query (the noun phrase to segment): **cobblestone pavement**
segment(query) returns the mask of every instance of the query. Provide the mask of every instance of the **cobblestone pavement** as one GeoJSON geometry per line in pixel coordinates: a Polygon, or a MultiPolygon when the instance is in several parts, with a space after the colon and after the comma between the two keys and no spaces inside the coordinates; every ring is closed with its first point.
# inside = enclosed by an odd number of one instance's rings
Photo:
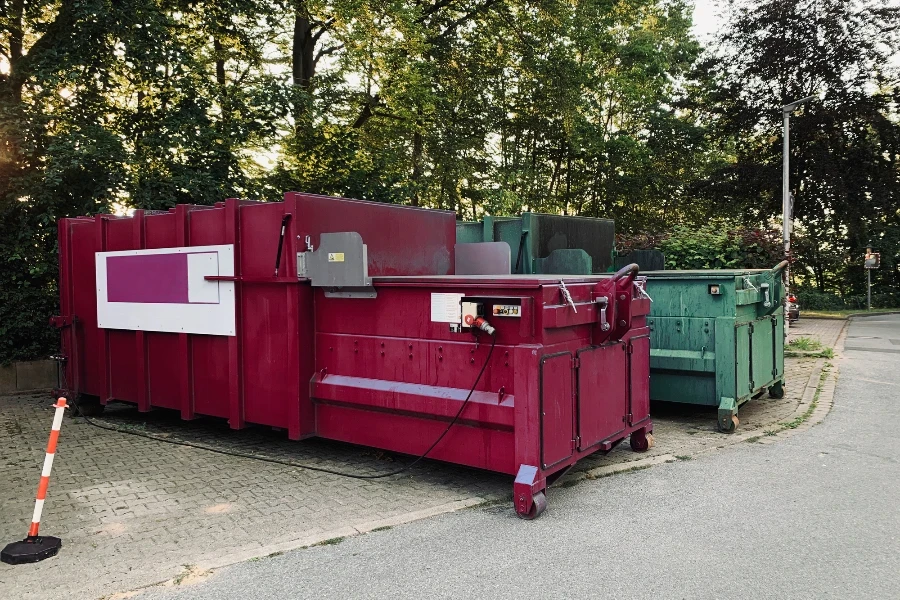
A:
{"type": "MultiPolygon", "coordinates": [[[[45,597],[49,590],[65,591],[67,599],[94,599],[246,559],[483,502],[510,498],[512,480],[504,476],[426,460],[407,474],[376,480],[358,480],[200,450],[99,429],[77,418],[64,421],[41,531],[64,539],[60,556],[32,565],[0,565],[0,597],[27,600],[45,597]]],[[[584,460],[569,480],[638,460],[646,464],[738,443],[765,434],[804,410],[804,392],[818,362],[813,359],[787,359],[786,397],[781,401],[761,397],[742,406],[740,432],[728,436],[715,431],[716,410],[666,405],[653,406],[656,446],[647,454],[633,454],[625,443],[606,456],[584,460]]],[[[207,418],[185,423],[165,410],[142,414],[128,405],[111,405],[100,421],[172,439],[352,472],[377,473],[396,469],[408,459],[361,447],[322,440],[288,441],[283,433],[260,427],[234,432],[222,421],[207,418]]],[[[26,532],[52,414],[47,395],[0,396],[0,545],[22,538],[26,532]]],[[[833,346],[846,322],[806,320],[791,333],[818,337],[833,346]]]]}
{"type": "Polygon", "coordinates": [[[825,347],[835,347],[839,336],[848,321],[835,319],[802,319],[790,325],[788,337],[788,342],[801,337],[817,338],[825,347]]]}

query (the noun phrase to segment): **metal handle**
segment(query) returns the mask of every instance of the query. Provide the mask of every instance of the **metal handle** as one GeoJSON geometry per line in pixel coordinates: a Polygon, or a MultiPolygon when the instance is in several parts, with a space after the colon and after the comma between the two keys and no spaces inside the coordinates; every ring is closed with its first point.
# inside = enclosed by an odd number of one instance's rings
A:
{"type": "Polygon", "coordinates": [[[784,260],[777,265],[773,268],[771,269],[771,273],[776,273],[781,270],[785,268],[789,265],[789,261],[788,260],[784,260]]]}
{"type": "Polygon", "coordinates": [[[763,305],[767,308],[771,307],[772,304],[770,298],[770,287],[768,283],[765,283],[760,286],[763,292],[764,296],[764,301],[763,305]]]}
{"type": "Polygon", "coordinates": [[[632,263],[622,268],[614,274],[613,278],[614,282],[626,276],[629,275],[633,278],[638,274],[639,270],[639,265],[635,263],[632,263]]]}
{"type": "Polygon", "coordinates": [[[600,304],[600,316],[601,330],[605,332],[610,329],[610,325],[607,319],[607,310],[609,303],[609,301],[607,297],[604,296],[597,299],[597,303],[600,304]]]}

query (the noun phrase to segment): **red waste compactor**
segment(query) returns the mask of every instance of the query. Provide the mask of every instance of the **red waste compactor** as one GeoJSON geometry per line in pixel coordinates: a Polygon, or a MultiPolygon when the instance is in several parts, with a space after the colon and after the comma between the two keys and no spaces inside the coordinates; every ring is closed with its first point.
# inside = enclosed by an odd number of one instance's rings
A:
{"type": "Polygon", "coordinates": [[[454,275],[455,213],[291,193],[280,204],[229,200],[211,207],[178,206],[167,212],[136,211],[132,217],[100,216],[59,221],[61,315],[52,320],[61,329],[68,392],[84,397],[135,403],[141,412],[157,407],[179,410],[184,419],[202,415],[227,418],[233,429],[252,423],[285,428],[291,440],[317,436],[410,454],[432,458],[514,475],[514,503],[518,515],[532,519],[546,508],[545,488],[583,456],[609,450],[628,437],[634,450],[643,451],[653,444],[649,412],[649,301],[636,284],[637,268],[626,267],[614,275],[570,276],[518,275],[454,275]]]}

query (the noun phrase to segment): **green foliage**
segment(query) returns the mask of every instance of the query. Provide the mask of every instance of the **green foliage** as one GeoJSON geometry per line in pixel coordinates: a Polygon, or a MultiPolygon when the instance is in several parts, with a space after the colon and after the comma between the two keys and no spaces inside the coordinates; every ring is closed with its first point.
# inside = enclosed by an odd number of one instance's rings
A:
{"type": "Polygon", "coordinates": [[[900,43],[900,7],[880,0],[762,0],[733,4],[716,71],[721,83],[711,97],[723,140],[731,140],[735,157],[710,182],[724,201],[743,208],[747,218],[757,223],[781,212],[782,105],[811,95],[815,98],[791,117],[790,189],[793,194],[798,237],[795,252],[797,262],[792,274],[798,283],[847,296],[865,294],[863,254],[869,241],[884,253],[884,268],[873,274],[876,286],[884,290],[900,289],[900,123],[896,104],[900,81],[895,56],[900,43]]]}
{"type": "Polygon", "coordinates": [[[777,231],[730,226],[721,223],[704,225],[700,227],[676,226],[670,232],[656,235],[617,236],[617,249],[621,254],[640,249],[659,249],[665,254],[666,269],[721,269],[744,268],[772,268],[780,262],[783,251],[777,231]]]}
{"type": "Polygon", "coordinates": [[[791,341],[787,346],[790,350],[805,351],[817,351],[822,349],[822,344],[818,339],[806,337],[798,337],[791,341]]]}
{"type": "Polygon", "coordinates": [[[900,288],[900,126],[897,98],[898,11],[874,0],[763,0],[733,4],[724,42],[715,54],[705,51],[691,34],[691,4],[685,0],[400,0],[383,4],[350,0],[50,1],[0,0],[0,251],[0,362],[52,353],[56,335],[44,325],[55,305],[56,219],[138,208],[165,209],[179,203],[209,204],[230,197],[277,200],[289,189],[454,210],[463,219],[528,210],[615,218],[625,246],[661,248],[674,268],[771,267],[781,258],[779,241],[766,229],[780,210],[780,103],[815,93],[818,98],[794,118],[791,179],[798,216],[795,279],[809,288],[839,293],[846,307],[864,293],[861,255],[867,241],[881,251],[883,268],[874,274],[877,295],[900,288]]]}
{"type": "Polygon", "coordinates": [[[679,0],[541,0],[534,2],[487,0],[369,3],[352,0],[237,0],[188,2],[82,0],[75,2],[0,0],[0,215],[13,227],[0,234],[5,252],[0,274],[3,298],[0,360],[36,357],[52,352],[54,335],[44,325],[54,310],[55,220],[61,217],[137,208],[165,209],[179,203],[209,204],[231,196],[276,200],[289,188],[454,210],[465,217],[533,210],[616,217],[622,230],[635,230],[709,212],[690,190],[715,161],[691,95],[704,75],[693,68],[702,49],[690,35],[690,6],[679,0]]]}
{"type": "MultiPolygon", "coordinates": [[[[801,310],[833,311],[852,310],[862,310],[867,308],[867,296],[863,294],[849,294],[843,297],[836,293],[828,292],[821,292],[813,288],[801,287],[792,292],[797,296],[801,310]]],[[[887,293],[872,293],[872,309],[887,309],[900,308],[900,292],[887,293]]]]}

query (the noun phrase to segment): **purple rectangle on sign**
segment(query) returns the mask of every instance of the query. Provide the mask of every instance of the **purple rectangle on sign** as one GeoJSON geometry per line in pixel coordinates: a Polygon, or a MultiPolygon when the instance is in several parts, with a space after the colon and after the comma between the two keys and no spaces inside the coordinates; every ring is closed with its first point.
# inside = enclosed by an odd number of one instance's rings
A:
{"type": "Polygon", "coordinates": [[[170,303],[189,304],[188,279],[188,255],[182,253],[122,256],[110,256],[106,258],[107,276],[107,302],[150,303],[170,303]]]}

